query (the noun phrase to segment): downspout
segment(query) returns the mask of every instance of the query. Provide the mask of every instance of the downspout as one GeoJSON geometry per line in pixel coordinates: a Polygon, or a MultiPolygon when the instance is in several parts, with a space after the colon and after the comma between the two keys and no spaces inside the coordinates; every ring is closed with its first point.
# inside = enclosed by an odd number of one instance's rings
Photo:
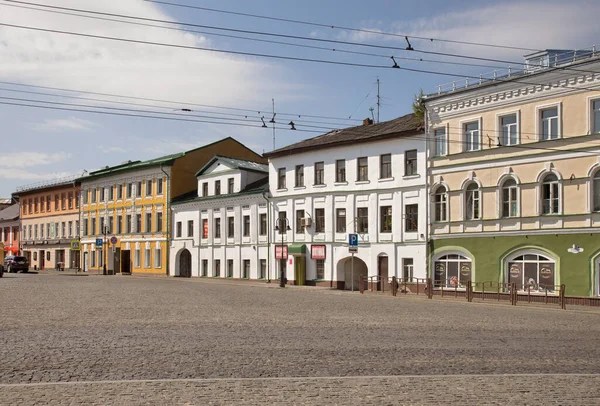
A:
{"type": "Polygon", "coordinates": [[[166,191],[165,189],[166,203],[166,243],[167,241],[166,248],[166,275],[169,276],[170,260],[170,238],[169,240],[170,232],[170,204],[169,206],[170,200],[170,175],[163,169],[163,165],[161,162],[160,166],[160,170],[164,173],[167,178],[166,191]]]}
{"type": "Polygon", "coordinates": [[[267,196],[268,192],[263,192],[262,195],[265,200],[266,200],[267,204],[267,283],[271,283],[270,276],[271,254],[270,250],[271,242],[271,210],[270,201],[267,196]]]}
{"type": "Polygon", "coordinates": [[[426,270],[426,278],[430,277],[429,250],[430,246],[429,242],[430,212],[430,206],[429,179],[429,156],[430,152],[429,143],[429,135],[430,135],[428,123],[428,111],[429,110],[425,109],[424,119],[425,133],[425,152],[426,156],[425,165],[425,183],[425,187],[426,209],[426,223],[425,232],[426,252],[425,262],[426,270]]]}

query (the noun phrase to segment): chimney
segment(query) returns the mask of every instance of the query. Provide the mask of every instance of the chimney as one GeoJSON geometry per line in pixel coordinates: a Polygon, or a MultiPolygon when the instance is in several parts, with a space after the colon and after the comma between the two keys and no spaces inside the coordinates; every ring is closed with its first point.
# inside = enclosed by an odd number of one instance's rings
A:
{"type": "Polygon", "coordinates": [[[373,120],[370,118],[365,118],[363,121],[363,126],[371,125],[373,124],[373,120]]]}

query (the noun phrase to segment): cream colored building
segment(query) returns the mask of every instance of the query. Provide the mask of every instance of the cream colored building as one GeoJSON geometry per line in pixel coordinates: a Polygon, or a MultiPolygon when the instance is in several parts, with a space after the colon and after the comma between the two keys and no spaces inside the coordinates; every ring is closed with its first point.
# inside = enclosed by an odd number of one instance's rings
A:
{"type": "Polygon", "coordinates": [[[565,284],[567,295],[600,295],[600,125],[600,56],[594,51],[574,53],[550,50],[527,57],[526,71],[474,85],[427,96],[425,100],[429,150],[430,230],[431,234],[430,275],[441,285],[453,286],[469,280],[477,281],[514,282],[523,290],[555,291],[557,285],[565,284]]]}

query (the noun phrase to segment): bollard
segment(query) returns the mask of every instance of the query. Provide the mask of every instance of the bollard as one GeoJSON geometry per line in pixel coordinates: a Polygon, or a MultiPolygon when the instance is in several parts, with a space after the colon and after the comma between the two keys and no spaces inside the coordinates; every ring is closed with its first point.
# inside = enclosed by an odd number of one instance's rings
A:
{"type": "Polygon", "coordinates": [[[395,296],[397,295],[398,286],[396,276],[394,276],[392,277],[391,286],[392,284],[391,289],[392,295],[395,296]]]}

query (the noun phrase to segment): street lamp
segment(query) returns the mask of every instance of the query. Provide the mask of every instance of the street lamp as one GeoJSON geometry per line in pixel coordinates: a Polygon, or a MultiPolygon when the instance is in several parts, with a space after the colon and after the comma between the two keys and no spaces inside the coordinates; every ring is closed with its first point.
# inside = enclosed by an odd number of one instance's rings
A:
{"type": "Polygon", "coordinates": [[[104,258],[103,265],[103,275],[107,275],[107,269],[106,265],[107,261],[107,235],[109,231],[109,226],[105,224],[102,231],[103,231],[104,238],[103,247],[103,254],[104,258]]]}
{"type": "Polygon", "coordinates": [[[284,246],[284,236],[286,231],[291,231],[287,217],[281,217],[278,219],[279,225],[276,225],[275,230],[281,234],[282,241],[281,248],[280,271],[280,287],[285,288],[285,263],[286,259],[283,258],[284,246]]]}

